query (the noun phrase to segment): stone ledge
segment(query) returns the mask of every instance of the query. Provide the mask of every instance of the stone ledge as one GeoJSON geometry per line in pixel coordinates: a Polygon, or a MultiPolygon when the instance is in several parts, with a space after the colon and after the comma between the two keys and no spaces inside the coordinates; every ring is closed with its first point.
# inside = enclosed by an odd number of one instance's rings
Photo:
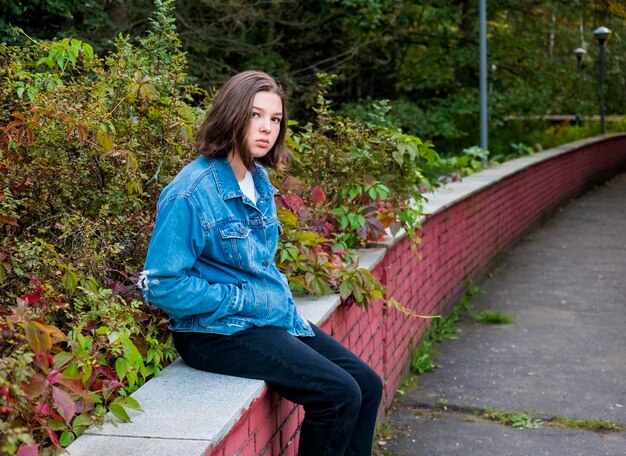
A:
{"type": "Polygon", "coordinates": [[[464,178],[459,182],[450,183],[438,188],[434,192],[425,194],[426,201],[424,205],[423,216],[432,215],[441,210],[452,205],[489,186],[499,182],[515,174],[547,160],[580,148],[586,145],[595,143],[618,136],[623,136],[623,134],[615,134],[613,135],[605,135],[581,140],[533,154],[529,156],[519,158],[508,161],[495,168],[486,169],[464,178]]]}

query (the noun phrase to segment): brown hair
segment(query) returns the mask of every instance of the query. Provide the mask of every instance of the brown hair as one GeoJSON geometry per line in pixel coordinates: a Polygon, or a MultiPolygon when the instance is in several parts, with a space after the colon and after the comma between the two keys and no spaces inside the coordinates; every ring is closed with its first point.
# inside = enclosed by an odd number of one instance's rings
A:
{"type": "Polygon", "coordinates": [[[284,163],[288,163],[290,156],[284,145],[287,121],[287,115],[285,103],[285,95],[282,87],[275,79],[265,73],[258,71],[245,71],[234,76],[224,84],[214,99],[212,108],[199,129],[196,140],[196,146],[199,153],[207,157],[225,157],[232,151],[238,152],[246,168],[250,168],[252,159],[245,140],[251,116],[254,97],[259,92],[270,92],[279,96],[282,102],[282,115],[279,134],[273,147],[265,156],[255,159],[261,164],[274,168],[280,167],[284,163]]]}

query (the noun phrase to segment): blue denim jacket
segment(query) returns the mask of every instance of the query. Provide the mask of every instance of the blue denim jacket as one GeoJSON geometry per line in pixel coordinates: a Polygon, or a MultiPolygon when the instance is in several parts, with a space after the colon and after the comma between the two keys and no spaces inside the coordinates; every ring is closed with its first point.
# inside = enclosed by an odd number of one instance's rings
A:
{"type": "Polygon", "coordinates": [[[147,300],[165,310],[170,318],[170,329],[174,331],[188,331],[230,334],[255,326],[270,326],[282,328],[297,336],[314,336],[310,324],[298,314],[285,276],[279,272],[274,261],[280,230],[273,195],[277,190],[271,185],[266,170],[255,164],[252,173],[258,197],[256,205],[242,193],[233,171],[226,159],[208,159],[202,156],[186,166],[163,191],[158,201],[156,222],[140,282],[147,300]]]}

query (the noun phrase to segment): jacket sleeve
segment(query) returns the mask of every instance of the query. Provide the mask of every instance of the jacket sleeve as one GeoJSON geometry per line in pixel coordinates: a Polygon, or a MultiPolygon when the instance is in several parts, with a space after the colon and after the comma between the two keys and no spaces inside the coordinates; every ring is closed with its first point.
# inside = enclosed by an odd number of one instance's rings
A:
{"type": "Polygon", "coordinates": [[[178,196],[165,202],[158,210],[155,226],[146,258],[145,267],[140,280],[146,299],[164,310],[172,317],[180,317],[204,314],[212,314],[209,323],[224,316],[236,314],[242,310],[245,302],[251,298],[245,295],[252,291],[233,284],[212,283],[189,273],[204,249],[205,241],[201,222],[193,201],[188,196],[178,196]]]}

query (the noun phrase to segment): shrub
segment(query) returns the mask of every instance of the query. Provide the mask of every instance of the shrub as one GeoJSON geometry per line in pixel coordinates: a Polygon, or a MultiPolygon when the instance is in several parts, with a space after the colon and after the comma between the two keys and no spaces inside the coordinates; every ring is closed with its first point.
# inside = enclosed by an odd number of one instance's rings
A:
{"type": "MultiPolygon", "coordinates": [[[[422,143],[417,137],[404,134],[398,129],[382,126],[383,122],[371,123],[345,118],[333,112],[326,97],[333,76],[319,73],[317,105],[314,109],[317,115],[316,122],[300,127],[294,124],[288,142],[294,156],[291,175],[274,174],[274,181],[281,190],[277,197],[278,213],[284,229],[277,260],[279,267],[286,273],[294,290],[311,292],[318,295],[331,291],[338,291],[345,302],[367,307],[368,303],[383,296],[384,290],[367,270],[359,268],[350,249],[381,241],[386,234],[396,234],[402,227],[417,241],[416,231],[419,227],[422,197],[418,189],[424,181],[420,172],[422,164],[432,163],[438,158],[431,144],[422,143]]],[[[382,104],[373,115],[382,117],[386,114],[385,108],[382,104]]],[[[398,310],[408,312],[399,302],[389,301],[398,310]]]]}
{"type": "Polygon", "coordinates": [[[52,454],[55,447],[68,445],[90,425],[101,421],[108,410],[120,419],[127,419],[126,409],[140,406],[128,395],[175,357],[169,337],[164,331],[163,316],[143,303],[134,284],[136,271],[140,271],[152,226],[155,202],[162,188],[192,155],[190,140],[199,109],[189,105],[195,87],[185,85],[185,64],[170,16],[172,2],[159,2],[151,32],[135,44],[123,36],[115,42],[115,51],[103,59],[94,55],[89,45],[72,39],[43,43],[26,38],[21,48],[0,46],[0,90],[3,102],[0,153],[0,284],[2,291],[0,314],[2,365],[0,376],[1,452],[52,454]]]}

